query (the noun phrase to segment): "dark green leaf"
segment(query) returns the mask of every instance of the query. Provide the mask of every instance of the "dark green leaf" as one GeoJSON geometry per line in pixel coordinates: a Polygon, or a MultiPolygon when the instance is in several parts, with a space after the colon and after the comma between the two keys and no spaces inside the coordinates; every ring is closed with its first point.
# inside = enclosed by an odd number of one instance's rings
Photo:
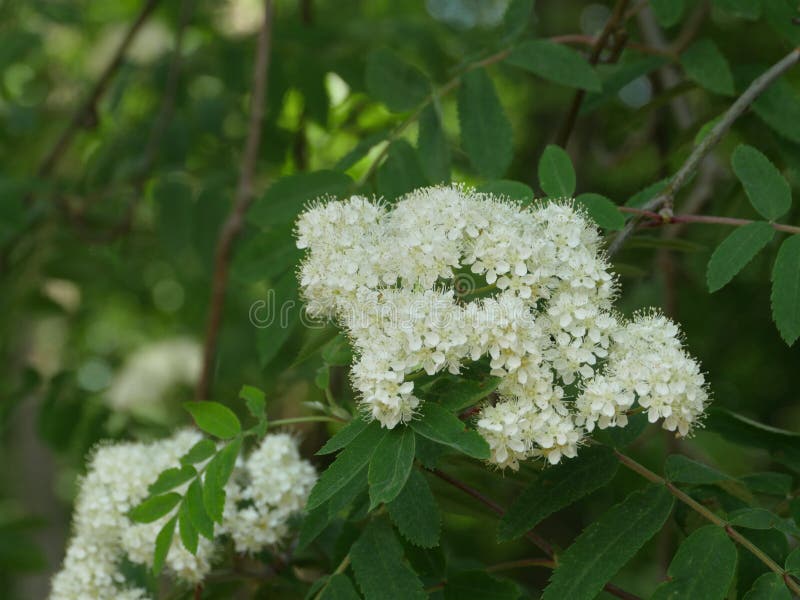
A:
{"type": "Polygon", "coordinates": [[[614,203],[609,199],[599,194],[593,193],[585,193],[577,196],[575,200],[577,206],[583,207],[595,223],[600,227],[610,230],[621,230],[625,224],[625,218],[614,203]]]}
{"type": "Polygon", "coordinates": [[[216,402],[202,401],[184,402],[184,407],[192,416],[198,427],[204,431],[216,437],[223,439],[229,439],[234,437],[241,432],[241,425],[237,416],[228,407],[216,402]]]}
{"type": "Polygon", "coordinates": [[[413,470],[408,479],[405,486],[397,497],[387,505],[389,514],[393,522],[402,536],[416,546],[427,548],[437,546],[439,542],[441,523],[441,516],[434,496],[426,479],[422,473],[417,470],[413,470]]]}
{"type": "Polygon", "coordinates": [[[681,64],[688,77],[696,83],[708,90],[723,95],[732,95],[734,91],[734,81],[728,62],[717,46],[711,40],[702,39],[695,42],[684,51],[680,58],[681,64]]]}
{"type": "Polygon", "coordinates": [[[511,0],[507,7],[503,17],[503,26],[504,38],[510,40],[516,38],[526,30],[530,23],[534,4],[534,0],[511,0]]]}
{"type": "Polygon", "coordinates": [[[158,575],[161,571],[171,546],[177,519],[177,515],[168,521],[161,529],[158,534],[155,541],[155,550],[153,562],[153,574],[158,575]]]}
{"type": "Polygon", "coordinates": [[[765,218],[772,221],[781,217],[788,211],[791,205],[791,191],[788,183],[778,170],[765,155],[753,147],[742,144],[737,147],[732,156],[732,166],[735,173],[743,185],[746,193],[753,207],[765,218]]]}
{"type": "Polygon", "coordinates": [[[736,569],[737,557],[736,547],[722,528],[715,525],[708,525],[693,532],[680,546],[669,566],[668,573],[671,580],[658,588],[653,596],[653,600],[678,600],[686,598],[721,599],[726,597],[736,569]]]}
{"type": "Polygon", "coordinates": [[[448,577],[444,590],[444,600],[517,600],[520,596],[520,590],[513,582],[495,577],[484,571],[475,570],[458,573],[448,577]]]}
{"type": "Polygon", "coordinates": [[[501,378],[489,376],[485,379],[471,379],[462,374],[458,376],[445,376],[433,381],[430,385],[425,387],[426,398],[436,401],[449,411],[458,412],[475,405],[494,391],[500,383],[501,378]]]}
{"type": "Polygon", "coordinates": [[[391,111],[400,112],[412,109],[426,98],[430,91],[430,86],[426,77],[419,69],[405,62],[394,53],[386,49],[379,49],[369,55],[367,62],[365,80],[369,94],[384,103],[391,111]]]}
{"type": "Polygon", "coordinates": [[[772,272],[772,286],[771,301],[773,318],[782,337],[788,345],[792,345],[800,336],[800,235],[791,235],[781,244],[772,272]]]}
{"type": "Polygon", "coordinates": [[[325,443],[321,449],[316,452],[317,455],[323,455],[335,452],[345,447],[366,429],[369,423],[359,417],[355,417],[325,443]]]}
{"type": "Polygon", "coordinates": [[[753,492],[784,497],[790,493],[792,487],[793,479],[790,475],[776,472],[764,472],[746,475],[739,478],[740,482],[753,492]]]}
{"type": "Polygon", "coordinates": [[[792,0],[762,0],[764,16],[769,25],[774,29],[790,43],[796,46],[800,45],[800,33],[795,20],[798,15],[797,4],[792,0]]]}
{"type": "Polygon", "coordinates": [[[745,595],[743,600],[791,600],[791,595],[782,578],[777,573],[769,572],[761,575],[755,582],[751,588],[745,595]]]}
{"type": "Polygon", "coordinates": [[[353,353],[347,338],[344,334],[340,334],[323,347],[322,354],[323,361],[330,366],[349,366],[353,357],[353,353]]]}
{"type": "Polygon", "coordinates": [[[241,448],[241,439],[236,439],[223,448],[209,463],[206,468],[204,481],[202,490],[203,494],[203,502],[207,515],[214,521],[221,523],[226,494],[224,489],[233,471],[236,459],[241,448]]]}
{"type": "Polygon", "coordinates": [[[216,445],[212,440],[206,439],[202,439],[195,444],[180,460],[181,464],[186,465],[196,464],[204,461],[211,457],[216,451],[216,445]]]}
{"type": "Polygon", "coordinates": [[[785,569],[789,572],[797,576],[800,576],[800,548],[795,548],[786,558],[785,565],[785,569]]]}
{"type": "Polygon", "coordinates": [[[710,292],[714,292],[725,286],[737,274],[774,238],[775,230],[767,222],[755,222],[733,230],[721,243],[716,249],[709,260],[706,276],[707,284],[710,292]]]}
{"type": "Polygon", "coordinates": [[[426,186],[428,182],[423,172],[419,157],[416,151],[406,140],[401,139],[394,141],[390,144],[386,159],[381,165],[376,174],[376,185],[379,193],[388,200],[394,200],[406,193],[418,188],[426,186]]]}
{"type": "Polygon", "coordinates": [[[717,407],[713,407],[708,410],[706,424],[709,429],[735,443],[771,451],[775,457],[790,465],[796,465],[800,460],[800,434],[765,425],[733,412],[717,407]]]}
{"type": "Polygon", "coordinates": [[[179,519],[178,524],[180,537],[184,546],[191,554],[196,555],[197,551],[199,534],[197,529],[193,524],[191,517],[189,506],[185,497],[179,509],[178,514],[179,519]]]}
{"type": "Polygon", "coordinates": [[[570,197],[575,193],[576,179],[575,172],[570,158],[564,149],[555,145],[548,145],[541,156],[538,166],[538,175],[540,186],[547,196],[555,198],[564,197],[570,197]]]}
{"type": "Polygon", "coordinates": [[[181,485],[196,476],[197,472],[195,468],[188,465],[178,468],[171,468],[162,472],[154,483],[149,486],[148,490],[150,494],[154,495],[161,494],[181,485]]]}
{"type": "Polygon", "coordinates": [[[534,200],[534,192],[529,186],[523,183],[515,181],[502,179],[488,182],[476,188],[478,192],[490,194],[500,197],[505,197],[528,204],[534,200]]]}
{"type": "Polygon", "coordinates": [[[513,136],[511,125],[496,94],[492,81],[483,69],[468,72],[463,78],[458,95],[458,113],[462,146],[477,172],[483,176],[491,178],[501,177],[509,166],[512,158],[513,136]]]}
{"type": "Polygon", "coordinates": [[[307,510],[312,510],[328,500],[347,485],[352,479],[358,475],[369,462],[378,444],[382,441],[388,430],[382,428],[379,422],[373,421],[369,426],[363,429],[347,446],[330,466],[323,472],[310,494],[307,504],[307,510]]]}
{"type": "Polygon", "coordinates": [[[665,476],[667,480],[678,483],[701,484],[712,484],[732,479],[726,475],[707,465],[700,463],[680,454],[674,454],[667,457],[665,464],[665,476]]]}
{"type": "Polygon", "coordinates": [[[650,5],[654,13],[659,24],[664,27],[671,27],[680,21],[684,10],[684,0],[651,0],[650,5]]]}
{"type": "Polygon", "coordinates": [[[606,582],[620,570],[652,536],[660,530],[672,510],[673,496],[662,486],[651,486],[646,489],[632,493],[622,502],[613,507],[582,532],[569,548],[561,554],[559,564],[554,571],[541,600],[591,600],[601,591],[606,582]]]}
{"type": "Polygon", "coordinates": [[[274,284],[268,292],[263,304],[251,304],[250,313],[251,322],[256,328],[256,347],[258,355],[259,364],[263,367],[267,366],[280,352],[284,345],[300,323],[300,308],[298,300],[297,277],[293,270],[287,270],[274,284]]]}
{"type": "Polygon", "coordinates": [[[521,493],[502,518],[498,530],[498,539],[502,541],[518,538],[534,527],[545,518],[610,482],[616,473],[618,462],[609,448],[600,446],[585,449],[576,459],[563,462],[545,471],[521,493]]]}
{"type": "Polygon", "coordinates": [[[401,425],[392,430],[388,431],[376,448],[370,460],[368,475],[370,502],[370,510],[382,503],[389,503],[398,495],[405,485],[412,468],[415,454],[415,436],[412,430],[408,427],[401,425]]]}
{"type": "Polygon", "coordinates": [[[488,444],[476,431],[467,429],[464,423],[444,408],[433,403],[426,403],[422,408],[420,418],[411,421],[411,426],[416,433],[436,442],[453,448],[469,456],[479,459],[488,459],[490,454],[488,444]]]}
{"type": "Polygon", "coordinates": [[[265,393],[261,390],[255,387],[247,385],[244,385],[239,392],[239,398],[244,399],[249,412],[255,417],[260,419],[265,415],[266,406],[265,393]]]}
{"type": "Polygon", "coordinates": [[[188,487],[184,501],[188,515],[195,529],[202,535],[208,539],[213,541],[214,537],[214,527],[213,522],[207,513],[204,505],[203,496],[202,484],[200,479],[195,479],[188,487]]]}
{"type": "Polygon", "coordinates": [[[130,511],[129,518],[133,521],[143,523],[149,523],[157,520],[172,511],[181,499],[181,495],[177,493],[172,492],[170,493],[149,497],[130,511]]]}
{"type": "Polygon", "coordinates": [[[264,195],[257,199],[247,213],[249,221],[262,227],[293,222],[307,203],[325,196],[333,197],[342,196],[349,190],[353,182],[348,176],[340,172],[323,170],[314,172],[291,175],[282,178],[277,181],[266,191],[264,195]]]}
{"type": "Polygon", "coordinates": [[[373,520],[367,526],[350,551],[352,565],[358,584],[367,600],[410,600],[426,598],[421,581],[410,567],[404,562],[402,548],[387,522],[380,520],[373,520]]]}
{"type": "Polygon", "coordinates": [[[360,598],[351,581],[346,575],[340,573],[331,576],[324,590],[320,596],[320,600],[359,600],[360,598]]]}
{"type": "Polygon", "coordinates": [[[753,109],[757,116],[762,120],[779,135],[796,143],[800,143],[800,98],[790,83],[782,79],[778,79],[769,86],[757,99],[753,104],[753,109]]]}
{"type": "Polygon", "coordinates": [[[423,171],[429,183],[450,183],[450,152],[439,110],[436,104],[431,103],[421,113],[419,119],[419,130],[417,142],[419,157],[423,171]]]}
{"type": "Polygon", "coordinates": [[[715,6],[732,16],[753,21],[758,19],[761,15],[761,2],[758,0],[714,0],[715,6]]]}
{"type": "Polygon", "coordinates": [[[729,523],[738,527],[763,530],[768,529],[775,529],[789,535],[800,537],[800,528],[790,519],[784,519],[766,509],[758,507],[749,507],[736,510],[730,513],[728,519],[729,523]]]}
{"type": "Polygon", "coordinates": [[[578,52],[564,45],[544,40],[531,40],[523,43],[513,49],[506,61],[509,64],[522,68],[550,81],[563,85],[597,92],[601,91],[602,87],[599,77],[587,60],[578,52]]]}

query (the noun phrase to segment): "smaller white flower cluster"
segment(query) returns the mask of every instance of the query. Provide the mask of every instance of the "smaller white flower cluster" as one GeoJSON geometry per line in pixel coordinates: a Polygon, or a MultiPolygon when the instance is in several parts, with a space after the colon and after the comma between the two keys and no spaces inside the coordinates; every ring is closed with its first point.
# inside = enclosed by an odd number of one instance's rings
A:
{"type": "Polygon", "coordinates": [[[686,435],[705,409],[707,395],[698,364],[683,351],[676,326],[662,316],[641,316],[627,324],[612,311],[617,288],[604,253],[600,234],[588,218],[568,200],[523,206],[512,201],[456,186],[419,189],[390,205],[358,197],[314,203],[299,218],[296,229],[297,247],[309,250],[298,276],[310,316],[335,318],[349,335],[357,357],[350,372],[364,411],[389,429],[413,419],[422,400],[410,374],[458,373],[462,367],[479,360],[488,360],[491,374],[502,378],[493,404],[487,404],[478,416],[477,427],[491,447],[491,463],[517,468],[519,460],[540,455],[552,463],[575,456],[582,437],[595,427],[623,426],[636,398],[652,420],[664,418],[664,427],[686,435]],[[459,288],[474,280],[474,294],[459,288]]]}
{"type": "Polygon", "coordinates": [[[107,393],[107,401],[110,407],[116,411],[129,413],[136,416],[152,420],[163,420],[168,395],[180,386],[194,386],[200,376],[202,357],[202,348],[195,340],[178,337],[155,342],[142,347],[127,358],[107,393]]]}
{"type": "MultiPolygon", "coordinates": [[[[148,488],[165,469],[176,466],[181,458],[202,436],[197,432],[184,429],[170,438],[151,443],[129,443],[99,447],[94,454],[76,501],[72,537],[68,545],[62,569],[53,579],[50,600],[146,600],[149,596],[148,592],[127,582],[120,570],[123,557],[136,564],[152,566],[156,535],[171,516],[163,517],[151,523],[133,523],[126,514],[147,496],[148,488]]],[[[245,461],[240,459],[226,490],[226,505],[219,533],[230,535],[239,551],[255,552],[286,539],[288,517],[302,509],[317,477],[313,467],[299,456],[296,439],[287,434],[269,434],[245,461]]],[[[196,555],[192,555],[183,545],[176,532],[165,561],[166,568],[180,579],[192,583],[200,582],[210,570],[216,548],[212,542],[200,536],[196,555]]],[[[183,494],[188,483],[175,490],[183,494]]]]}

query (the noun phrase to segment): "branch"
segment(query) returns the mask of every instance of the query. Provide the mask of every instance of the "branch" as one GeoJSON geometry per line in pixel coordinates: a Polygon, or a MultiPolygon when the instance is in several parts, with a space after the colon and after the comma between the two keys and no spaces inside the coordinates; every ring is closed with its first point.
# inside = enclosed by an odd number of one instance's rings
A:
{"type": "Polygon", "coordinates": [[[241,164],[241,170],[232,210],[220,233],[215,253],[212,289],[204,347],[202,368],[195,395],[196,400],[204,400],[208,397],[213,376],[212,370],[223,312],[230,260],[234,243],[244,225],[244,217],[254,198],[253,191],[253,180],[261,138],[261,132],[265,106],[270,54],[273,13],[272,0],[264,0],[264,19],[259,32],[253,78],[249,127],[241,164]]]}
{"type": "Polygon", "coordinates": [[[96,121],[97,105],[107,89],[115,74],[121,65],[125,54],[141,28],[161,0],[147,0],[136,19],[131,25],[109,63],[103,71],[93,88],[87,97],[74,113],[68,125],[41,163],[37,171],[37,177],[42,178],[49,176],[55,169],[72,142],[76,134],[80,129],[91,126],[96,121]]]}
{"type": "MultiPolygon", "coordinates": [[[[768,87],[800,60],[800,48],[796,48],[752,82],[739,98],[735,101],[709,133],[696,147],[671,179],[665,190],[645,204],[642,209],[648,211],[656,211],[666,205],[671,207],[672,202],[677,192],[683,188],[694,173],[702,160],[716,145],[729,130],[733,124],[768,87]]],[[[613,255],[618,252],[627,238],[631,235],[639,220],[635,218],[629,222],[623,230],[618,234],[609,248],[609,255],[613,255]]]]}
{"type": "MultiPolygon", "coordinates": [[[[698,215],[688,214],[668,215],[646,210],[623,206],[619,206],[618,211],[648,218],[651,220],[644,223],[645,226],[655,226],[672,224],[695,223],[715,224],[735,227],[744,226],[756,222],[755,220],[708,215],[698,215]]],[[[768,224],[776,230],[793,234],[800,234],[800,227],[771,222],[768,224]]]]}
{"type": "Polygon", "coordinates": [[[727,522],[671,483],[634,460],[614,449],[617,459],[625,466],[655,484],[662,485],[675,497],[712,523],[722,528],[729,537],[749,551],[771,570],[780,576],[786,585],[796,596],[800,595],[800,586],[786,571],[764,552],[742,535],[727,522]]]}

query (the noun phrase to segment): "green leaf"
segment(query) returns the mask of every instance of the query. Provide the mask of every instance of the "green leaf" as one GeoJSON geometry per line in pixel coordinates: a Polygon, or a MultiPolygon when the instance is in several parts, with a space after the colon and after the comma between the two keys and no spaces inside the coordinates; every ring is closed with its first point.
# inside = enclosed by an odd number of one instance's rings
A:
{"type": "Polygon", "coordinates": [[[360,600],[360,597],[356,591],[350,579],[346,575],[339,573],[330,577],[324,590],[320,596],[320,600],[360,600]]]}
{"type": "Polygon", "coordinates": [[[221,523],[226,494],[225,487],[233,471],[236,459],[241,448],[241,439],[236,439],[223,448],[209,463],[206,468],[203,489],[203,503],[207,514],[214,522],[221,523]]]}
{"type": "Polygon", "coordinates": [[[773,318],[782,337],[787,344],[791,346],[800,336],[800,235],[791,235],[781,245],[773,268],[771,301],[773,318]]]}
{"type": "Polygon", "coordinates": [[[791,595],[781,576],[776,573],[769,572],[761,575],[756,580],[749,591],[745,595],[743,600],[791,600],[791,595]]]}
{"type": "Polygon", "coordinates": [[[255,417],[259,419],[263,418],[266,408],[266,404],[265,393],[261,390],[255,387],[247,385],[244,385],[239,392],[239,398],[244,399],[249,412],[255,417]]]}
{"type": "Polygon", "coordinates": [[[467,377],[465,372],[458,376],[446,375],[435,380],[422,388],[424,390],[426,399],[435,401],[448,410],[454,412],[458,412],[475,405],[494,391],[499,385],[501,378],[489,376],[484,379],[472,379],[467,377]]]}
{"type": "Polygon", "coordinates": [[[601,591],[606,582],[620,570],[652,536],[660,530],[672,510],[673,496],[662,486],[651,486],[643,490],[634,492],[622,502],[613,507],[582,532],[569,548],[561,554],[559,564],[551,575],[550,582],[542,596],[542,600],[591,600],[601,591]]]}
{"type": "Polygon", "coordinates": [[[378,192],[388,200],[393,200],[412,190],[429,185],[422,168],[419,157],[416,151],[406,140],[401,139],[394,141],[390,144],[386,159],[381,165],[376,174],[376,184],[378,192]]]}
{"type": "Polygon", "coordinates": [[[217,402],[203,401],[193,401],[184,403],[184,407],[192,416],[198,427],[204,431],[216,437],[223,439],[229,439],[234,437],[241,432],[241,425],[237,416],[227,407],[217,402]]]}
{"type": "Polygon", "coordinates": [[[211,541],[214,539],[214,527],[213,522],[206,512],[203,499],[203,488],[200,478],[193,481],[187,489],[183,504],[185,504],[188,515],[194,528],[202,535],[211,541]]]}
{"type": "Polygon", "coordinates": [[[489,458],[490,454],[488,443],[475,431],[467,429],[464,423],[444,408],[433,403],[427,403],[422,407],[420,418],[411,421],[410,425],[416,433],[436,442],[453,448],[471,457],[484,460],[489,458]]]}
{"type": "Polygon", "coordinates": [[[800,548],[795,548],[787,557],[785,563],[785,569],[792,574],[800,576],[800,548]]]}
{"type": "Polygon", "coordinates": [[[353,439],[330,466],[321,475],[311,492],[306,506],[306,510],[312,510],[331,498],[355,478],[369,462],[376,448],[388,431],[380,426],[380,422],[374,421],[353,439]]]}
{"type": "Polygon", "coordinates": [[[711,407],[707,412],[706,426],[712,431],[737,444],[768,450],[772,453],[773,457],[790,466],[796,466],[800,461],[800,434],[768,426],[728,410],[717,407],[711,407]]]}
{"type": "Polygon", "coordinates": [[[417,143],[419,158],[424,173],[429,183],[450,183],[450,152],[448,142],[443,127],[441,116],[437,104],[431,103],[421,113],[419,119],[419,130],[417,143]]]}
{"type": "Polygon", "coordinates": [[[792,0],[762,0],[764,12],[764,16],[768,24],[790,43],[796,46],[800,45],[800,32],[794,20],[798,17],[797,4],[792,0]]]}
{"type": "Polygon", "coordinates": [[[179,509],[178,514],[179,519],[178,524],[180,537],[184,546],[191,554],[196,555],[198,546],[199,536],[197,528],[193,525],[188,504],[185,497],[179,509]]]}
{"type": "Polygon", "coordinates": [[[714,5],[731,16],[745,19],[753,21],[757,20],[761,15],[761,2],[758,0],[714,0],[714,5]]]}
{"type": "Polygon", "coordinates": [[[659,24],[664,27],[671,27],[676,24],[681,20],[684,10],[684,0],[651,0],[650,5],[659,24]]]}
{"type": "Polygon", "coordinates": [[[359,417],[355,417],[325,443],[321,449],[316,452],[316,455],[324,455],[333,453],[345,447],[363,432],[367,427],[370,424],[359,417]]]}
{"type": "Polygon", "coordinates": [[[558,84],[598,92],[602,89],[600,78],[585,58],[578,52],[564,45],[544,40],[529,40],[514,48],[505,62],[531,72],[543,78],[558,84]]]}
{"type": "Polygon", "coordinates": [[[712,40],[702,39],[695,42],[681,54],[680,62],[688,77],[696,83],[708,90],[723,95],[733,95],[735,90],[733,77],[727,60],[712,40]]]}
{"type": "Polygon", "coordinates": [[[520,182],[509,180],[501,179],[488,182],[478,187],[476,191],[493,195],[499,197],[506,197],[527,204],[533,201],[534,197],[534,191],[526,184],[520,182]]]}
{"type": "Polygon", "coordinates": [[[753,207],[765,218],[771,221],[779,218],[787,212],[791,205],[791,191],[788,183],[778,170],[763,153],[750,146],[742,144],[735,149],[732,158],[732,166],[735,173],[743,185],[746,193],[753,207]]]}
{"type": "Polygon", "coordinates": [[[367,600],[404,600],[423,599],[427,597],[423,589],[422,583],[412,569],[404,562],[402,547],[387,523],[382,520],[372,520],[350,550],[351,561],[357,582],[367,600]]]}
{"type": "Polygon", "coordinates": [[[503,17],[503,24],[502,28],[505,40],[512,40],[522,34],[530,24],[534,4],[534,0],[511,0],[507,7],[503,17]]]}
{"type": "Polygon", "coordinates": [[[441,516],[434,496],[426,479],[422,473],[417,470],[412,470],[405,486],[397,497],[387,505],[389,514],[393,522],[402,536],[414,545],[425,548],[439,546],[441,523],[441,516]]]}
{"type": "Polygon", "coordinates": [[[352,361],[353,355],[352,349],[346,336],[341,333],[323,347],[322,354],[323,361],[329,366],[349,366],[352,361]]]}
{"type": "Polygon", "coordinates": [[[800,528],[790,519],[784,519],[766,509],[758,507],[749,507],[736,510],[730,513],[728,517],[728,522],[734,526],[760,530],[775,529],[789,535],[800,537],[800,528]]]}
{"type": "Polygon", "coordinates": [[[293,270],[287,270],[273,284],[272,288],[268,292],[263,305],[253,304],[250,309],[251,322],[256,328],[256,347],[260,366],[265,367],[279,354],[284,345],[290,338],[295,329],[300,323],[300,309],[298,299],[298,284],[296,274],[293,270]]]}
{"type": "Polygon", "coordinates": [[[565,461],[545,471],[519,495],[502,518],[498,530],[498,540],[505,541],[520,537],[550,515],[605,485],[613,479],[618,467],[618,462],[610,448],[599,446],[586,448],[575,460],[565,461]]]}
{"type": "Polygon", "coordinates": [[[158,575],[161,571],[171,546],[177,520],[177,515],[168,521],[161,529],[157,535],[155,542],[155,549],[153,563],[153,574],[158,575]]]}
{"type": "Polygon", "coordinates": [[[731,479],[730,477],[707,465],[700,463],[680,454],[674,454],[668,456],[665,463],[665,476],[667,480],[678,483],[699,484],[713,484],[731,479]]]}
{"type": "Polygon", "coordinates": [[[715,525],[708,525],[693,532],[679,547],[670,564],[668,571],[670,581],[658,587],[652,600],[678,600],[686,598],[721,599],[726,597],[735,573],[737,560],[737,552],[735,546],[723,529],[715,525]]]}
{"type": "Polygon", "coordinates": [[[370,460],[368,475],[370,502],[370,511],[382,503],[391,502],[401,492],[408,478],[412,468],[415,454],[415,436],[412,430],[408,427],[402,425],[392,430],[388,431],[376,448],[370,460]]]}
{"type": "MultiPolygon", "coordinates": [[[[765,90],[753,104],[753,110],[757,116],[778,134],[784,138],[800,144],[800,98],[791,84],[783,79],[778,79],[765,90]]],[[[796,28],[797,26],[789,25],[796,28]]]]}
{"type": "Polygon", "coordinates": [[[541,156],[538,166],[538,175],[540,186],[547,196],[555,198],[564,197],[570,197],[575,193],[576,181],[575,172],[570,158],[564,149],[555,145],[548,145],[541,156]]]}
{"type": "Polygon", "coordinates": [[[576,205],[583,207],[595,223],[600,227],[610,230],[621,230],[625,224],[625,218],[614,203],[609,199],[599,194],[593,193],[585,193],[577,196],[575,200],[576,205]]]}
{"type": "Polygon", "coordinates": [[[160,474],[155,482],[149,486],[148,490],[151,495],[161,494],[179,486],[196,476],[197,472],[195,468],[189,465],[185,465],[179,468],[171,468],[164,471],[160,474]]]}
{"type": "Polygon", "coordinates": [[[181,495],[177,493],[173,492],[150,497],[145,500],[132,509],[129,513],[129,518],[133,521],[143,523],[150,523],[157,520],[172,511],[181,499],[181,495]]]}
{"type": "Polygon", "coordinates": [[[423,101],[430,92],[430,86],[427,78],[418,68],[405,62],[394,53],[384,48],[371,52],[367,59],[365,79],[366,86],[370,95],[384,103],[389,109],[395,112],[400,112],[412,109],[423,101]]]}
{"type": "Polygon", "coordinates": [[[753,492],[783,497],[787,496],[791,491],[793,479],[790,475],[784,473],[772,472],[763,472],[746,475],[739,478],[740,482],[753,492]]]}
{"type": "Polygon", "coordinates": [[[202,439],[195,444],[180,460],[182,465],[190,465],[199,463],[204,461],[211,457],[216,451],[216,445],[212,440],[206,439],[202,439]]]}
{"type": "Polygon", "coordinates": [[[520,596],[520,591],[516,584],[510,581],[497,578],[484,571],[474,570],[458,573],[448,577],[444,590],[444,600],[517,600],[520,596]]]}
{"type": "Polygon", "coordinates": [[[308,202],[326,196],[335,197],[345,195],[351,187],[353,183],[349,177],[342,172],[322,170],[314,172],[297,174],[284,177],[272,184],[262,196],[256,200],[248,211],[247,216],[248,221],[258,226],[265,227],[293,222],[297,216],[308,202]]]}
{"type": "Polygon", "coordinates": [[[158,210],[158,232],[165,250],[170,256],[181,256],[190,246],[190,238],[192,230],[192,221],[194,210],[193,191],[183,179],[168,175],[157,180],[153,186],[152,191],[153,198],[158,210]]]}
{"type": "Polygon", "coordinates": [[[721,243],[715,250],[708,263],[706,278],[709,291],[713,293],[726,285],[774,238],[775,230],[767,222],[754,222],[733,230],[721,243]]]}
{"type": "Polygon", "coordinates": [[[458,95],[458,113],[462,146],[477,172],[486,178],[497,178],[503,175],[511,163],[513,131],[510,123],[498,98],[492,81],[483,69],[468,72],[462,79],[462,83],[458,95]]]}

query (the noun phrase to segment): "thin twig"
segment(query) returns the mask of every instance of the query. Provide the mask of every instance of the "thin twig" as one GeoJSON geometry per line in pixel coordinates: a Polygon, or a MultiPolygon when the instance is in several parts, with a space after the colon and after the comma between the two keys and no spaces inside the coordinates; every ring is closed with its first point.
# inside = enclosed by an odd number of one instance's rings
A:
{"type": "Polygon", "coordinates": [[[315,596],[314,595],[314,600],[320,600],[324,592],[328,586],[332,577],[342,573],[346,570],[350,563],[350,554],[348,553],[342,560],[335,570],[325,583],[319,590],[315,596]]]}
{"type": "Polygon", "coordinates": [[[72,142],[77,132],[81,129],[93,126],[97,118],[97,106],[123,61],[125,54],[141,28],[161,0],[147,0],[136,19],[129,28],[111,60],[101,74],[87,97],[76,110],[67,126],[40,164],[36,174],[40,179],[49,176],[55,169],[72,142]]]}
{"type": "MultiPolygon", "coordinates": [[[[754,80],[742,94],[730,107],[708,134],[696,147],[671,179],[666,188],[659,194],[644,205],[642,209],[648,211],[656,211],[666,204],[671,204],[677,192],[683,188],[694,173],[702,160],[716,145],[728,131],[732,125],[765,90],[778,78],[800,61],[800,48],[796,48],[754,80]]],[[[632,233],[639,221],[635,217],[626,226],[615,238],[609,248],[609,254],[613,255],[617,253],[625,241],[632,233]]]]}
{"type": "MultiPolygon", "coordinates": [[[[748,225],[758,221],[753,220],[709,215],[679,214],[675,215],[667,215],[647,210],[624,206],[619,206],[618,211],[625,213],[632,214],[651,219],[643,224],[650,226],[690,223],[696,223],[713,224],[738,227],[748,225]]],[[[793,234],[800,234],[800,227],[776,223],[769,223],[775,230],[793,234]]]]}
{"type": "MultiPolygon", "coordinates": [[[[617,0],[612,13],[603,29],[593,44],[588,60],[589,64],[593,66],[597,64],[602,53],[612,36],[624,23],[623,18],[630,0],[617,0]]],[[[561,128],[556,137],[556,143],[560,146],[565,148],[573,131],[581,105],[585,96],[586,91],[582,89],[577,91],[573,97],[570,107],[561,128]]]]}
{"type": "Polygon", "coordinates": [[[800,586],[786,571],[764,552],[735,529],[726,521],[695,500],[690,496],[662,477],[651,471],[633,459],[615,449],[614,452],[617,458],[623,465],[650,481],[658,485],[662,485],[674,496],[709,521],[716,525],[721,527],[730,538],[748,550],[770,569],[781,577],[788,588],[796,595],[800,595],[800,586]]]}
{"type": "Polygon", "coordinates": [[[241,170],[232,211],[222,228],[217,244],[215,255],[211,297],[203,354],[203,364],[195,395],[196,400],[204,400],[208,397],[213,376],[213,367],[225,299],[229,267],[234,242],[243,228],[245,214],[254,199],[253,188],[253,181],[261,138],[262,123],[264,116],[270,56],[273,13],[272,0],[264,0],[264,20],[259,32],[253,78],[253,88],[251,98],[249,129],[241,162],[241,170]]]}

